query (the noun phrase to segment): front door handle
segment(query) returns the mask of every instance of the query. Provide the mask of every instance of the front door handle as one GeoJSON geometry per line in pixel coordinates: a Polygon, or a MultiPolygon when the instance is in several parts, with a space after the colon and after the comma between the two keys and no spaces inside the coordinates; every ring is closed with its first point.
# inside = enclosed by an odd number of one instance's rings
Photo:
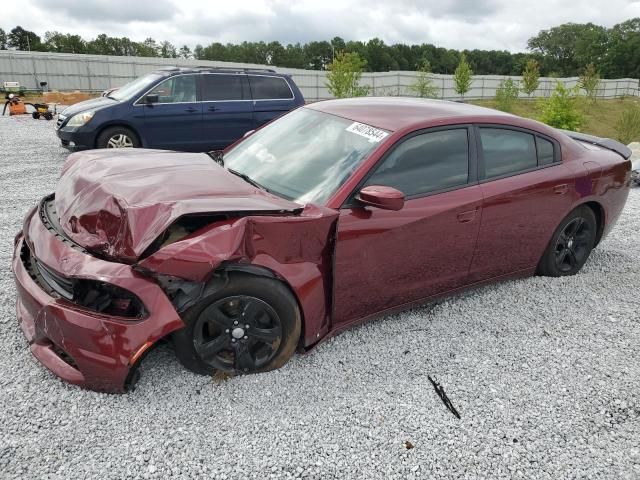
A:
{"type": "Polygon", "coordinates": [[[457,217],[458,221],[462,223],[466,223],[470,222],[475,219],[477,209],[472,210],[458,213],[457,217]]]}
{"type": "Polygon", "coordinates": [[[568,184],[561,184],[553,187],[553,190],[555,194],[562,195],[568,192],[569,186],[568,184]]]}
{"type": "Polygon", "coordinates": [[[185,111],[190,113],[194,113],[198,111],[198,109],[191,107],[187,108],[186,107],[185,111]]]}

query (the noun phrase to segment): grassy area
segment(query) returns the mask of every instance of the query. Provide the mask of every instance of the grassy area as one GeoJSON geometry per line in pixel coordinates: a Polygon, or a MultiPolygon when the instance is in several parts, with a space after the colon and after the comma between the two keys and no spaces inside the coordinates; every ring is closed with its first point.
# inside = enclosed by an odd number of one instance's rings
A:
{"type": "MultiPolygon", "coordinates": [[[[603,100],[599,100],[593,104],[588,104],[584,101],[580,101],[580,107],[585,118],[585,122],[582,126],[580,130],[585,133],[607,138],[617,138],[615,124],[625,108],[634,104],[640,106],[640,98],[634,97],[626,97],[621,99],[603,100]]],[[[539,110],[537,101],[518,99],[514,105],[512,113],[520,116],[539,120],[539,110]]],[[[478,100],[470,103],[496,109],[496,104],[495,100],[478,100]]],[[[633,140],[640,141],[640,137],[633,140]]]]}

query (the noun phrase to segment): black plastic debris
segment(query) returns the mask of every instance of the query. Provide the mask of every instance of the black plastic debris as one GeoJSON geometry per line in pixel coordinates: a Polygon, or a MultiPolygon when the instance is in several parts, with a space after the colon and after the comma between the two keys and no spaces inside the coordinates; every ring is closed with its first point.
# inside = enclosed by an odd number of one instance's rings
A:
{"type": "Polygon", "coordinates": [[[430,381],[439,397],[447,408],[456,418],[460,419],[461,417],[459,413],[454,406],[446,394],[442,386],[437,382],[430,377],[432,376],[428,376],[429,381],[430,381]]]}

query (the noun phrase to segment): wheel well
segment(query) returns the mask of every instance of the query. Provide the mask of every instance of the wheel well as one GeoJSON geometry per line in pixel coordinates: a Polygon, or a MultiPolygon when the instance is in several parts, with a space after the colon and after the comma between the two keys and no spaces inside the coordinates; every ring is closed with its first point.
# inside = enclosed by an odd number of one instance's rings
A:
{"type": "Polygon", "coordinates": [[[248,264],[242,264],[228,263],[223,265],[216,271],[221,272],[238,272],[250,275],[269,278],[282,283],[289,291],[296,302],[300,314],[301,326],[300,337],[298,347],[303,348],[304,344],[306,329],[304,312],[299,299],[295,292],[289,283],[275,272],[265,267],[248,264]]]}
{"type": "Polygon", "coordinates": [[[604,227],[605,215],[604,210],[601,204],[594,201],[590,201],[583,204],[587,206],[594,212],[596,219],[597,227],[596,236],[596,240],[594,246],[598,245],[602,237],[604,231],[604,227]]]}
{"type": "Polygon", "coordinates": [[[114,124],[110,124],[105,126],[98,131],[95,137],[94,143],[94,147],[98,147],[97,143],[99,138],[105,130],[112,128],[120,127],[125,128],[133,132],[136,136],[141,146],[142,144],[141,138],[136,129],[131,126],[127,124],[119,123],[114,124]]]}

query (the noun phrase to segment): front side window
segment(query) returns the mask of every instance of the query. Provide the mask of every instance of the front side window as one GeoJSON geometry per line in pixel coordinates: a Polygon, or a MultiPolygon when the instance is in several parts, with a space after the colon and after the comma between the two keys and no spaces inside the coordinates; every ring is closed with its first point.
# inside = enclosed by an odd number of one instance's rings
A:
{"type": "Polygon", "coordinates": [[[286,81],[283,78],[277,77],[250,75],[249,80],[251,86],[252,94],[254,100],[285,99],[289,99],[293,98],[292,92],[286,81]]]}
{"type": "Polygon", "coordinates": [[[464,185],[468,182],[469,162],[468,134],[466,128],[451,129],[416,135],[403,142],[393,150],[367,181],[366,185],[381,185],[395,188],[404,193],[408,197],[464,185]]]}
{"type": "Polygon", "coordinates": [[[214,74],[206,74],[202,76],[203,82],[203,89],[202,93],[203,101],[218,101],[243,100],[243,90],[242,83],[243,77],[240,75],[214,74]]]}
{"type": "Polygon", "coordinates": [[[323,204],[335,193],[388,134],[388,132],[336,116],[303,107],[286,114],[248,137],[224,155],[224,167],[246,175],[268,191],[299,203],[314,203],[323,204]]]}
{"type": "Polygon", "coordinates": [[[534,135],[518,131],[498,128],[486,128],[482,127],[479,129],[484,163],[484,178],[487,179],[512,174],[531,169],[537,166],[536,144],[534,135]]]}
{"type": "Polygon", "coordinates": [[[189,103],[196,102],[196,77],[193,75],[178,75],[170,78],[153,88],[147,95],[158,95],[158,103],[189,103]]]}

